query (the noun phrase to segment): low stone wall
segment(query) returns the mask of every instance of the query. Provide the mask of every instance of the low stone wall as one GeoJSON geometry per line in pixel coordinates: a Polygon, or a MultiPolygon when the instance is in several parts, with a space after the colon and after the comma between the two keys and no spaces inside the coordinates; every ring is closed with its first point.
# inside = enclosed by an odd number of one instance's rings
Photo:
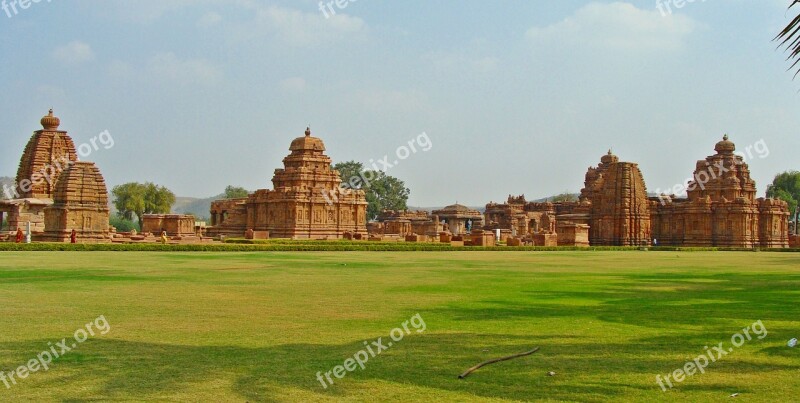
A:
{"type": "Polygon", "coordinates": [[[151,233],[160,236],[162,231],[166,231],[169,237],[192,237],[196,236],[195,227],[195,217],[191,215],[172,215],[144,214],[143,217],[142,233],[151,233]]]}
{"type": "Polygon", "coordinates": [[[554,246],[558,246],[558,234],[552,234],[546,233],[548,234],[534,234],[533,236],[534,246],[544,246],[549,247],[554,246]]]}

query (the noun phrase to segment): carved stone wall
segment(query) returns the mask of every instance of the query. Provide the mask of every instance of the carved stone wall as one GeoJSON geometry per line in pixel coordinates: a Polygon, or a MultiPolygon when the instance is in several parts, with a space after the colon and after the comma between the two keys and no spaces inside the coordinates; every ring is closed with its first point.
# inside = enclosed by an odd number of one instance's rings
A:
{"type": "Polygon", "coordinates": [[[756,184],[750,177],[749,168],[741,156],[735,155],[735,145],[725,136],[715,147],[715,154],[697,162],[693,176],[694,180],[689,183],[686,198],[663,195],[650,199],[653,227],[653,237],[658,240],[658,245],[681,246],[707,246],[752,248],[757,247],[785,248],[789,246],[788,231],[788,205],[783,201],[771,199],[756,199],[756,184]]]}
{"type": "Polygon", "coordinates": [[[191,215],[155,214],[145,214],[143,218],[142,232],[153,234],[159,236],[165,230],[169,237],[196,237],[195,222],[195,217],[191,215]]]}
{"type": "Polygon", "coordinates": [[[340,188],[341,180],[339,172],[331,168],[331,159],[324,154],[325,146],[321,139],[311,136],[310,128],[304,135],[291,142],[290,153],[284,160],[284,168],[275,170],[273,181],[273,190],[259,190],[252,194],[242,203],[238,201],[231,205],[231,200],[212,204],[212,228],[208,230],[209,235],[222,233],[243,234],[248,230],[268,231],[271,238],[315,239],[330,238],[343,238],[345,232],[366,237],[367,205],[364,192],[360,190],[344,190],[340,188]],[[226,217],[219,218],[221,213],[227,213],[226,217]],[[242,213],[247,217],[241,222],[242,213]],[[221,212],[226,206],[231,208],[221,212]],[[216,213],[218,221],[213,221],[216,213]]]}
{"type": "Polygon", "coordinates": [[[54,242],[69,242],[72,229],[77,232],[78,242],[84,243],[105,242],[110,242],[109,229],[109,218],[108,195],[106,184],[99,170],[93,162],[76,162],[63,172],[53,193],[54,201],[53,205],[45,209],[45,232],[38,240],[54,242]]]}
{"type": "Polygon", "coordinates": [[[597,246],[603,245],[614,246],[635,246],[650,245],[651,228],[649,202],[644,180],[637,164],[626,162],[618,162],[614,156],[614,161],[605,166],[601,165],[596,171],[597,176],[592,178],[587,184],[587,190],[581,194],[587,194],[591,201],[590,240],[591,244],[597,246]]]}

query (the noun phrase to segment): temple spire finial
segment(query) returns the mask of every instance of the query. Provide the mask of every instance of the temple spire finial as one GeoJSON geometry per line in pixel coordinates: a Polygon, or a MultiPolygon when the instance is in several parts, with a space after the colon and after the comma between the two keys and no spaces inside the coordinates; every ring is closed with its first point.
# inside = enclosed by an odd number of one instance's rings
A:
{"type": "Polygon", "coordinates": [[[305,136],[311,136],[311,131],[310,126],[311,125],[307,126],[307,128],[305,132],[305,136]]]}

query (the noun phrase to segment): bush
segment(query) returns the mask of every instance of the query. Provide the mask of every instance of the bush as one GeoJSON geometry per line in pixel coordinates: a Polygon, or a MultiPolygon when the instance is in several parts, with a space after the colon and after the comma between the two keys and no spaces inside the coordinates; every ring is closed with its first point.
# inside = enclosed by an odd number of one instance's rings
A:
{"type": "Polygon", "coordinates": [[[139,226],[138,222],[133,222],[135,221],[125,219],[116,215],[112,215],[110,219],[110,225],[116,228],[117,232],[130,232],[134,229],[140,233],[141,229],[139,226]]]}

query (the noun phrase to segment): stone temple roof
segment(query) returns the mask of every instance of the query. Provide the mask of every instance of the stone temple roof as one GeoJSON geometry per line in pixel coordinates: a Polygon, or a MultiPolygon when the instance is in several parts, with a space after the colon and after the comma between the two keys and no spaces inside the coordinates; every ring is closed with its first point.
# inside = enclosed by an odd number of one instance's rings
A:
{"type": "Polygon", "coordinates": [[[53,173],[57,173],[66,168],[67,161],[74,161],[78,159],[75,146],[72,139],[66,132],[57,130],[61,120],[53,114],[52,108],[48,114],[41,119],[41,123],[44,129],[36,131],[29,140],[22,154],[17,172],[16,180],[18,184],[22,184],[26,180],[34,182],[32,186],[26,187],[25,191],[18,189],[19,198],[31,198],[52,199],[54,188],[58,181],[58,174],[52,179],[53,173]],[[50,180],[33,181],[37,173],[48,172],[51,176],[50,180]]]}
{"type": "Polygon", "coordinates": [[[108,208],[108,194],[106,185],[103,177],[99,170],[94,163],[88,162],[74,162],[67,170],[62,173],[56,186],[54,193],[54,200],[56,204],[69,204],[92,205],[108,208]]]}
{"type": "Polygon", "coordinates": [[[48,115],[44,116],[40,121],[41,124],[44,130],[53,131],[57,130],[60,125],[60,119],[54,115],[53,109],[50,109],[48,115]]]}
{"type": "Polygon", "coordinates": [[[601,163],[604,164],[610,164],[619,162],[619,158],[611,152],[613,150],[609,150],[607,154],[602,157],[601,158],[601,163]]]}
{"type": "Polygon", "coordinates": [[[296,138],[292,142],[290,147],[290,151],[326,151],[323,141],[319,138],[311,136],[311,132],[310,127],[306,129],[305,136],[296,138]]]}
{"type": "Polygon", "coordinates": [[[715,147],[715,151],[719,154],[732,154],[736,149],[735,145],[729,138],[727,134],[725,134],[722,141],[718,142],[715,147]]]}
{"type": "Polygon", "coordinates": [[[463,213],[467,213],[471,211],[473,211],[472,210],[465,206],[459,204],[455,204],[446,207],[438,211],[444,212],[463,213]]]}
{"type": "Polygon", "coordinates": [[[477,217],[482,216],[480,212],[459,204],[455,204],[446,207],[440,210],[433,211],[432,213],[435,215],[445,216],[468,217],[477,217]]]}

